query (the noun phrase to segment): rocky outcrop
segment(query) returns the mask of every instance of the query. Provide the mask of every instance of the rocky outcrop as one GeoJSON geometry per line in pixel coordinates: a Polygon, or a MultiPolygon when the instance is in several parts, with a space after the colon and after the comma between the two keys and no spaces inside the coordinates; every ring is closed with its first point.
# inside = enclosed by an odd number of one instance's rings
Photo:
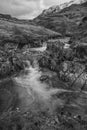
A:
{"type": "Polygon", "coordinates": [[[60,81],[61,81],[67,84],[67,88],[70,89],[72,89],[76,91],[85,91],[83,90],[87,91],[87,83],[86,74],[87,76],[86,72],[87,50],[87,45],[84,43],[80,43],[75,46],[72,49],[72,46],[65,47],[65,46],[62,42],[58,41],[54,41],[56,40],[48,42],[47,47],[47,49],[43,56],[40,58],[39,63],[40,67],[45,68],[50,68],[48,69],[54,72],[58,74],[57,75],[60,81]]]}

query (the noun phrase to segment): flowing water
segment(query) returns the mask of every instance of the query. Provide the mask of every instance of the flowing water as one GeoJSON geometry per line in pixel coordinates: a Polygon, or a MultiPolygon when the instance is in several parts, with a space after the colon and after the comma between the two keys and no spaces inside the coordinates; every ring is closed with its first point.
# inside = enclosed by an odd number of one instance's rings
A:
{"type": "Polygon", "coordinates": [[[25,72],[21,74],[20,75],[20,76],[13,78],[10,79],[2,82],[0,85],[5,88],[2,93],[2,90],[0,90],[0,92],[1,92],[4,103],[2,106],[2,110],[4,110],[4,108],[8,108],[13,105],[14,107],[12,108],[16,109],[20,109],[22,111],[28,111],[29,109],[36,112],[39,111],[47,111],[47,110],[52,113],[59,107],[63,107],[65,103],[67,98],[61,99],[63,98],[58,98],[56,95],[67,93],[73,93],[73,91],[67,90],[66,89],[54,88],[48,84],[40,81],[40,78],[43,74],[40,70],[38,65],[36,61],[35,60],[33,67],[29,62],[28,68],[25,68],[25,72]],[[7,92],[7,98],[4,98],[3,96],[4,90],[6,94],[7,92]],[[8,92],[10,92],[9,96],[8,93],[8,92]],[[14,97],[16,97],[15,101],[14,98],[14,97]],[[9,100],[10,99],[12,100],[9,100]],[[11,102],[8,102],[9,101],[11,102]],[[6,103],[7,102],[9,103],[6,103]],[[6,107],[7,106],[9,107],[6,107]]]}
{"type": "MultiPolygon", "coordinates": [[[[67,90],[52,88],[47,84],[43,82],[40,81],[40,76],[41,78],[42,73],[39,69],[38,65],[34,64],[36,65],[34,67],[30,66],[28,66],[30,67],[26,69],[27,73],[27,75],[22,75],[18,77],[17,77],[13,80],[16,82],[17,86],[21,86],[21,87],[26,89],[27,93],[27,94],[29,97],[28,99],[27,97],[25,101],[24,101],[26,105],[23,106],[22,104],[22,107],[28,106],[26,107],[28,108],[32,106],[32,104],[37,104],[35,105],[39,104],[39,107],[40,109],[45,107],[46,108],[47,108],[52,111],[53,108],[54,110],[54,106],[56,104],[60,106],[63,105],[64,102],[61,100],[57,98],[54,99],[53,96],[54,95],[57,93],[65,92],[67,90]],[[55,101],[55,104],[54,103],[55,101]]],[[[21,101],[25,100],[22,98],[25,94],[25,91],[24,93],[19,92],[19,97],[20,97],[24,100],[21,101]]]]}
{"type": "Polygon", "coordinates": [[[36,62],[35,64],[32,68],[31,64],[27,69],[26,67],[27,74],[23,75],[19,75],[21,76],[15,78],[14,80],[16,83],[18,87],[19,85],[21,89],[19,89],[19,96],[21,99],[21,104],[17,107],[19,107],[25,110],[31,109],[36,112],[40,110],[44,110],[47,111],[47,110],[52,113],[59,107],[63,108],[66,103],[66,108],[70,110],[67,111],[72,111],[74,107],[74,113],[76,112],[84,114],[86,112],[87,104],[86,106],[87,100],[87,94],[78,92],[79,91],[65,90],[66,89],[53,88],[46,83],[40,81],[40,78],[42,74],[42,72],[40,71],[38,66],[36,62]],[[54,95],[60,95],[58,94],[62,94],[62,98],[57,97],[54,95]],[[63,99],[64,95],[66,95],[65,98],[64,97],[63,99]],[[84,105],[84,110],[83,108],[84,105]],[[25,91],[26,89],[26,93],[25,91]],[[22,90],[23,89],[25,90],[22,90]],[[21,90],[23,91],[20,91],[21,90]]]}
{"type": "MultiPolygon", "coordinates": [[[[54,112],[56,108],[65,106],[66,100],[68,101],[67,104],[67,108],[70,108],[70,112],[71,110],[70,106],[71,108],[76,107],[81,108],[80,113],[83,109],[83,106],[85,106],[84,109],[84,111],[86,111],[87,105],[87,94],[86,92],[80,93],[77,91],[72,91],[65,89],[54,88],[48,84],[40,81],[40,78],[43,74],[40,70],[38,65],[36,61],[35,60],[32,66],[28,61],[29,64],[27,68],[25,68],[25,72],[21,74],[17,77],[9,79],[4,80],[0,82],[0,98],[1,111],[7,110],[10,107],[15,106],[12,108],[16,109],[15,108],[20,110],[23,111],[27,111],[30,109],[36,112],[40,110],[45,110],[53,113],[54,112]],[[61,94],[63,93],[62,98],[60,98],[54,95],[61,94]],[[15,101],[14,99],[15,96],[15,101]],[[71,98],[68,98],[69,97],[71,98]]],[[[46,47],[47,46],[42,47],[42,51],[43,51],[47,48],[46,47]]],[[[77,109],[76,112],[77,114],[77,109]]],[[[38,49],[37,50],[38,52],[38,49]]]]}

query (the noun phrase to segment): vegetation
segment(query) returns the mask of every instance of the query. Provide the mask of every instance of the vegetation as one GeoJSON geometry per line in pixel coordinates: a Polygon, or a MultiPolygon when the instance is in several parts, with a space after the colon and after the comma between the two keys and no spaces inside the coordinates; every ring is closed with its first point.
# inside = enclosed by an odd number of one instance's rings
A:
{"type": "MultiPolygon", "coordinates": [[[[87,25],[87,21],[86,10],[87,2],[84,4],[71,6],[66,8],[62,10],[57,13],[54,10],[54,14],[41,15],[32,21],[23,21],[12,18],[8,14],[7,17],[0,14],[0,130],[87,130],[87,44],[86,46],[87,37],[86,39],[87,33],[86,29],[87,25]],[[40,71],[41,74],[38,81],[43,86],[42,84],[48,85],[47,91],[50,89],[54,90],[55,88],[58,92],[52,94],[51,103],[53,105],[45,104],[51,107],[43,107],[43,102],[39,102],[35,100],[35,104],[33,103],[27,110],[23,111],[16,105],[21,102],[17,92],[20,88],[19,86],[15,87],[13,83],[13,77],[17,77],[21,75],[27,74],[25,69],[30,66],[29,64],[34,67],[37,63],[38,72],[40,71]],[[42,52],[36,50],[35,52],[35,47],[40,47],[44,44],[44,40],[47,45],[46,50],[42,52]],[[45,27],[37,26],[36,25],[42,25],[45,27]],[[69,38],[71,40],[64,40],[69,38]],[[70,37],[65,37],[68,35],[70,37]],[[34,46],[34,50],[32,49],[34,46]]],[[[25,95],[21,92],[21,97],[25,95]]],[[[31,88],[32,93],[34,93],[31,88]]],[[[25,98],[23,97],[22,100],[25,98]]]]}

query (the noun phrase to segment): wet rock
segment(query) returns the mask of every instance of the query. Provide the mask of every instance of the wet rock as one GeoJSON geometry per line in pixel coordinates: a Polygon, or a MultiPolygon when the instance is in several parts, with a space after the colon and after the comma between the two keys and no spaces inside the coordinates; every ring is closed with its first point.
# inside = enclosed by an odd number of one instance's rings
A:
{"type": "Polygon", "coordinates": [[[44,82],[45,81],[46,81],[50,78],[46,75],[42,75],[40,78],[40,81],[44,82]]]}
{"type": "Polygon", "coordinates": [[[77,44],[74,48],[74,49],[76,52],[76,56],[79,58],[85,58],[86,55],[87,57],[87,43],[79,43],[79,45],[77,44]]]}

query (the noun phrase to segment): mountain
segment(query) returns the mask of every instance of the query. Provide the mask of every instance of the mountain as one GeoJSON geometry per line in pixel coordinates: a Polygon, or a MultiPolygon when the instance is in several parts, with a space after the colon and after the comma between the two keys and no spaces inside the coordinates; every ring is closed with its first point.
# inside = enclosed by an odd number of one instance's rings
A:
{"type": "Polygon", "coordinates": [[[0,14],[0,45],[3,45],[7,43],[11,43],[20,44],[20,46],[22,46],[26,44],[30,44],[32,46],[36,46],[33,44],[37,42],[39,46],[40,41],[42,40],[46,40],[46,38],[50,37],[61,36],[61,34],[45,28],[40,26],[35,25],[33,22],[34,21],[24,20],[20,20],[16,18],[11,17],[10,15],[0,14]]]}
{"type": "Polygon", "coordinates": [[[86,35],[87,37],[87,30],[86,32],[87,22],[87,4],[86,0],[73,0],[73,1],[59,5],[51,7],[48,9],[43,11],[39,16],[32,20],[20,20],[11,16],[11,15],[4,14],[0,14],[0,43],[1,45],[7,43],[13,43],[20,44],[20,46],[22,46],[26,44],[30,44],[30,46],[36,46],[38,45],[43,41],[47,40],[48,38],[52,38],[64,36],[69,36],[74,38],[71,39],[76,39],[76,38],[85,42],[86,41],[87,41],[86,35]]]}
{"type": "Polygon", "coordinates": [[[85,0],[73,0],[69,2],[68,2],[58,5],[53,6],[48,9],[44,10],[41,15],[44,15],[42,16],[47,15],[51,13],[57,13],[63,9],[68,7],[74,4],[81,4],[87,1],[85,0]]]}
{"type": "Polygon", "coordinates": [[[33,20],[37,25],[40,25],[52,30],[60,33],[65,36],[69,35],[67,36],[74,36],[72,35],[79,37],[77,36],[81,36],[82,39],[81,33],[85,33],[85,37],[86,35],[86,25],[87,27],[86,19],[84,24],[83,19],[87,17],[87,1],[79,1],[75,0],[77,1],[72,1],[68,3],[60,5],[61,6],[55,6],[51,7],[47,10],[43,11],[38,17],[33,20]],[[82,26],[80,25],[83,24],[82,26]]]}

